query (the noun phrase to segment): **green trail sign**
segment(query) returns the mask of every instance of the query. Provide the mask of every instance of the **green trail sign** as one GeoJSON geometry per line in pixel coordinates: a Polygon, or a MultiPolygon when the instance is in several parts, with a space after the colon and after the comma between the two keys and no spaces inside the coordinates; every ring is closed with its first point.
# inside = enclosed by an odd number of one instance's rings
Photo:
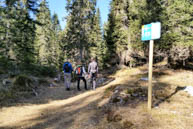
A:
{"type": "Polygon", "coordinates": [[[142,26],[142,33],[141,40],[143,41],[152,40],[159,39],[161,36],[161,23],[160,22],[157,22],[153,23],[145,25],[142,26]]]}
{"type": "Polygon", "coordinates": [[[159,39],[161,36],[161,23],[159,22],[155,22],[157,23],[153,23],[145,25],[142,26],[142,32],[141,39],[142,41],[146,41],[150,40],[149,51],[149,65],[148,80],[148,110],[151,110],[152,106],[152,75],[153,67],[152,69],[153,63],[153,49],[154,41],[155,39],[159,39]]]}

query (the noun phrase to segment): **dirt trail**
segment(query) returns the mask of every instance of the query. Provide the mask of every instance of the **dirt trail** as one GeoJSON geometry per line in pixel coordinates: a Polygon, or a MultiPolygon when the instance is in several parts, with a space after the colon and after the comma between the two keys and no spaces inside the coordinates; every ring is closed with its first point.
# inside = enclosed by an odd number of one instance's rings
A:
{"type": "Polygon", "coordinates": [[[142,67],[140,68],[124,69],[117,71],[114,76],[115,80],[108,83],[107,85],[99,87],[94,91],[90,90],[86,91],[83,89],[83,85],[81,85],[82,91],[77,91],[75,83],[71,87],[71,91],[66,91],[62,82],[53,87],[42,87],[37,97],[20,101],[20,105],[1,108],[0,111],[0,129],[121,129],[125,120],[127,120],[129,125],[133,125],[134,128],[139,129],[192,129],[193,125],[193,118],[192,120],[193,112],[193,97],[188,95],[185,91],[181,90],[186,86],[193,86],[193,72],[191,71],[163,69],[154,69],[153,89],[154,91],[154,107],[150,114],[146,109],[147,105],[146,101],[134,101],[134,103],[129,103],[125,106],[119,106],[116,111],[123,116],[123,120],[119,122],[107,122],[108,115],[103,112],[99,107],[107,103],[109,98],[103,98],[105,89],[111,86],[115,88],[115,86],[128,88],[140,86],[146,89],[148,83],[144,81],[140,81],[141,78],[148,76],[146,67],[142,67]]]}
{"type": "MultiPolygon", "coordinates": [[[[27,103],[20,106],[5,107],[0,110],[0,128],[5,129],[18,129],[25,128],[36,129],[40,128],[53,129],[58,129],[81,128],[82,124],[88,123],[89,120],[95,119],[97,111],[95,110],[100,103],[102,99],[103,94],[102,94],[104,89],[110,85],[107,85],[104,87],[97,88],[95,91],[90,90],[85,92],[82,85],[82,91],[77,92],[75,84],[72,84],[71,91],[66,91],[62,82],[56,86],[48,88],[41,89],[39,96],[27,100],[23,100],[23,103],[27,103]]],[[[92,122],[91,120],[91,125],[96,123],[96,121],[92,122]]]]}

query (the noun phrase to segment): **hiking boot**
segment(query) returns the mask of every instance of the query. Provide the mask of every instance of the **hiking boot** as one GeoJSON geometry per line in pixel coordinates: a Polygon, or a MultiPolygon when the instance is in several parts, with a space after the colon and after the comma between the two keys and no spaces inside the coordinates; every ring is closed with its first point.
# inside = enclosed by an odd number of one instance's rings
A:
{"type": "Polygon", "coordinates": [[[70,88],[66,88],[67,91],[70,91],[70,88]]]}

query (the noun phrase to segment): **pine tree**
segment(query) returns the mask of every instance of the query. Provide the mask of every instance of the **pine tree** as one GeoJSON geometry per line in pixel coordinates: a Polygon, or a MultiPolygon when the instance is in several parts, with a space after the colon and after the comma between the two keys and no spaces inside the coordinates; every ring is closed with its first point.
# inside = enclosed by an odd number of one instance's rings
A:
{"type": "Polygon", "coordinates": [[[5,24],[9,21],[8,20],[6,17],[7,16],[6,13],[6,8],[1,5],[0,6],[0,59],[8,57],[7,58],[9,57],[8,53],[9,49],[8,46],[8,34],[9,34],[7,26],[9,24],[5,24]]]}
{"type": "Polygon", "coordinates": [[[98,7],[97,10],[97,11],[94,17],[93,23],[92,26],[92,31],[90,35],[89,34],[90,40],[90,55],[93,57],[97,57],[98,62],[100,66],[103,66],[104,65],[104,61],[105,49],[106,49],[104,41],[102,35],[101,24],[100,19],[101,19],[100,15],[100,11],[98,7]]]}
{"type": "Polygon", "coordinates": [[[158,0],[154,1],[150,0],[113,0],[111,3],[111,10],[109,15],[108,24],[105,37],[108,47],[108,52],[114,54],[114,57],[120,57],[115,62],[123,63],[123,59],[125,63],[126,63],[133,58],[136,58],[138,60],[141,58],[148,58],[148,44],[141,42],[141,26],[146,24],[150,24],[150,23],[159,21],[162,25],[162,34],[160,40],[156,40],[155,49],[155,53],[154,55],[155,59],[159,58],[161,59],[165,57],[169,57],[169,63],[173,65],[177,64],[180,65],[184,64],[187,60],[191,59],[192,45],[192,18],[192,12],[193,7],[191,6],[193,2],[189,0],[158,0]],[[126,52],[126,55],[130,56],[125,56],[124,52],[126,52]]]}
{"type": "Polygon", "coordinates": [[[160,43],[162,44],[158,47],[163,50],[168,52],[169,62],[170,63],[172,67],[179,66],[185,66],[185,62],[189,60],[188,59],[192,58],[191,53],[193,45],[193,32],[192,34],[193,28],[193,20],[192,22],[193,16],[193,1],[187,0],[172,0],[168,1],[162,0],[162,10],[163,8],[162,14],[160,17],[163,27],[163,32],[162,37],[160,43]]]}
{"type": "Polygon", "coordinates": [[[88,53],[89,41],[89,37],[88,37],[91,31],[91,25],[93,21],[96,2],[95,0],[68,0],[68,3],[66,8],[69,13],[69,15],[67,18],[67,33],[66,42],[68,42],[68,48],[70,51],[69,56],[75,56],[75,61],[77,58],[81,60],[88,58],[89,53],[88,53]]]}
{"type": "Polygon", "coordinates": [[[120,65],[122,65],[124,64],[126,52],[128,48],[127,48],[129,40],[128,42],[128,19],[126,11],[127,11],[126,5],[127,1],[125,0],[113,0],[111,3],[111,11],[109,15],[109,19],[108,26],[107,34],[105,38],[108,46],[108,50],[112,53],[110,58],[112,58],[112,57],[117,59],[118,60],[114,62],[119,62],[120,65]]]}
{"type": "Polygon", "coordinates": [[[58,18],[57,14],[54,14],[52,18],[52,33],[53,31],[52,35],[53,33],[52,38],[52,44],[51,49],[52,55],[51,55],[53,59],[53,64],[55,64],[55,67],[56,65],[59,70],[60,66],[60,55],[62,52],[60,45],[59,35],[61,32],[61,28],[58,18]]]}
{"type": "Polygon", "coordinates": [[[4,39],[4,45],[6,50],[5,53],[7,56],[7,58],[11,58],[20,63],[28,64],[33,63],[34,59],[33,52],[34,48],[33,47],[34,39],[35,29],[34,24],[35,26],[35,21],[30,15],[34,14],[37,12],[37,8],[38,6],[36,1],[34,0],[23,1],[21,0],[6,0],[5,3],[6,3],[3,7],[4,13],[2,16],[3,20],[7,22],[3,23],[2,27],[4,31],[4,35],[1,35],[1,39],[4,39]]]}
{"type": "Polygon", "coordinates": [[[60,31],[58,35],[59,45],[59,52],[58,65],[60,69],[62,68],[63,64],[66,60],[67,58],[67,54],[66,56],[67,52],[67,49],[68,51],[67,46],[68,46],[67,43],[66,38],[67,40],[66,32],[65,28],[64,30],[60,31]]]}
{"type": "Polygon", "coordinates": [[[37,61],[41,64],[46,65],[50,64],[49,65],[53,63],[51,50],[52,42],[52,33],[53,35],[52,28],[52,23],[50,11],[48,7],[48,2],[47,4],[46,0],[43,0],[40,5],[40,7],[39,11],[37,15],[37,21],[41,24],[36,26],[37,30],[36,31],[36,42],[35,46],[37,55],[37,61]]]}

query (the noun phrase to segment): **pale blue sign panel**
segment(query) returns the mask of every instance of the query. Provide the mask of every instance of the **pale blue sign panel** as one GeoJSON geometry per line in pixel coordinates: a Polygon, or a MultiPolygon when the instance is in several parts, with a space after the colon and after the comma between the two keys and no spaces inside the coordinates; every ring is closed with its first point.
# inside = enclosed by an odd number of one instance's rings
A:
{"type": "Polygon", "coordinates": [[[161,36],[161,23],[159,22],[155,22],[157,23],[153,23],[145,25],[142,26],[142,33],[141,40],[143,41],[152,40],[159,39],[161,36]]]}

